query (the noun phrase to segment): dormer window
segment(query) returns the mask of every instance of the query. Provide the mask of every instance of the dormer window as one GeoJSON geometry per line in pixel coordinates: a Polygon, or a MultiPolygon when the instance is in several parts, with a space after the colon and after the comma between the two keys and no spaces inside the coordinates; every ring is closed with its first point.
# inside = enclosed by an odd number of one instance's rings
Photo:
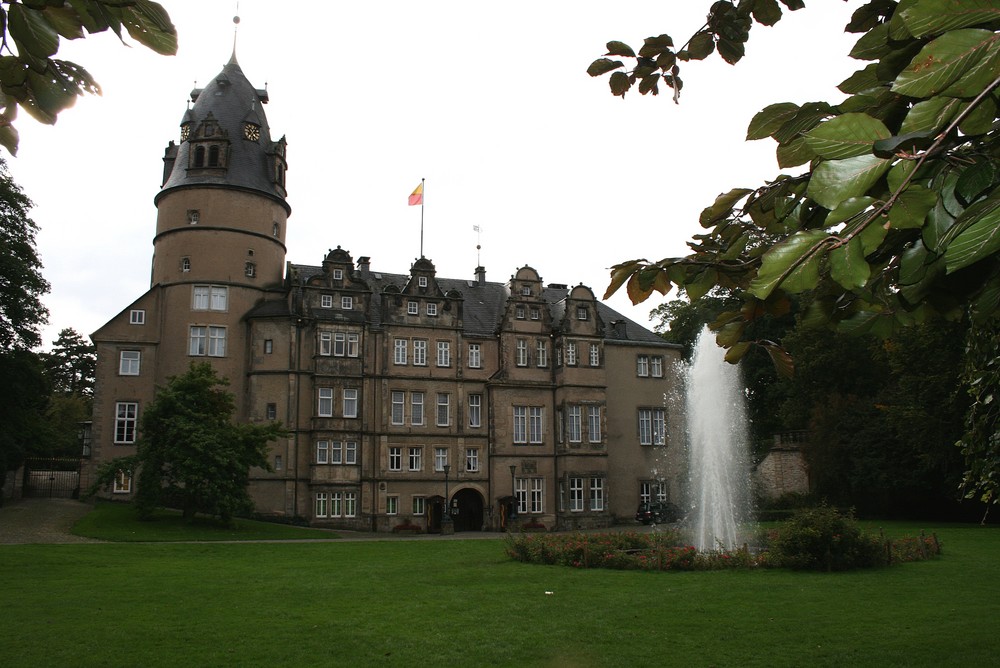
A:
{"type": "Polygon", "coordinates": [[[185,123],[181,126],[180,133],[180,138],[181,142],[188,140],[190,136],[191,128],[190,123],[185,123]]]}
{"type": "Polygon", "coordinates": [[[196,146],[194,153],[193,167],[198,168],[204,167],[205,163],[205,155],[206,151],[204,146],[196,146]]]}
{"type": "Polygon", "coordinates": [[[426,312],[428,316],[437,316],[438,312],[436,303],[428,303],[426,306],[426,312]]]}
{"type": "Polygon", "coordinates": [[[208,167],[216,167],[220,166],[220,150],[218,145],[213,145],[209,147],[208,154],[208,167]]]}
{"type": "Polygon", "coordinates": [[[334,280],[342,280],[343,278],[343,270],[341,269],[334,269],[333,272],[333,276],[334,280]]]}
{"type": "Polygon", "coordinates": [[[258,142],[261,134],[260,130],[260,126],[250,122],[244,124],[243,130],[245,139],[251,141],[258,142]]]}
{"type": "Polygon", "coordinates": [[[420,276],[419,278],[418,276],[418,286],[422,288],[426,288],[428,284],[427,279],[428,278],[424,276],[420,276]]]}
{"type": "Polygon", "coordinates": [[[321,308],[329,309],[333,307],[333,295],[326,294],[321,295],[320,304],[321,308]]]}
{"type": "Polygon", "coordinates": [[[586,307],[580,306],[582,307],[577,307],[577,319],[583,321],[588,320],[588,311],[586,307]]]}
{"type": "Polygon", "coordinates": [[[531,296],[532,292],[531,293],[531,288],[527,286],[523,286],[521,289],[521,294],[524,296],[531,296]]]}

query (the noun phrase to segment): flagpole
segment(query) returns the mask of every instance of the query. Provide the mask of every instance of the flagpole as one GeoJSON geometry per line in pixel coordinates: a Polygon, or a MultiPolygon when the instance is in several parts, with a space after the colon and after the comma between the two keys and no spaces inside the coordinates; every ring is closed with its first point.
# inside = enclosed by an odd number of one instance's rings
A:
{"type": "Polygon", "coordinates": [[[424,258],[424,210],[425,190],[424,185],[425,179],[421,178],[421,215],[420,238],[420,257],[424,258]]]}

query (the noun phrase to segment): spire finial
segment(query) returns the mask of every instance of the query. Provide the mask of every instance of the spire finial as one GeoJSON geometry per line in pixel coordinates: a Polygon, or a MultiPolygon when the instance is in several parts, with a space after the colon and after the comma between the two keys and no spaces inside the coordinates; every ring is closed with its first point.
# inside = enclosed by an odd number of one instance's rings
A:
{"type": "Polygon", "coordinates": [[[238,33],[238,27],[240,22],[239,11],[239,4],[238,0],[237,0],[236,5],[236,13],[233,18],[234,28],[234,32],[233,53],[232,60],[235,61],[236,59],[236,49],[238,33]]]}

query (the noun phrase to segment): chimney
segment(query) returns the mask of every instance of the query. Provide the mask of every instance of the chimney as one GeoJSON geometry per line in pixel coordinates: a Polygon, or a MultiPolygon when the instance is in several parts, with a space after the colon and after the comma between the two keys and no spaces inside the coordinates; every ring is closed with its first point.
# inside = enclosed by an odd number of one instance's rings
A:
{"type": "Polygon", "coordinates": [[[368,277],[370,270],[370,257],[366,256],[360,256],[357,261],[358,270],[363,277],[368,277]]]}
{"type": "Polygon", "coordinates": [[[475,268],[475,274],[477,282],[481,285],[485,284],[486,280],[486,271],[484,267],[480,265],[475,268]]]}
{"type": "Polygon", "coordinates": [[[623,340],[628,339],[627,333],[626,322],[625,320],[616,320],[611,323],[615,334],[616,338],[623,340]]]}

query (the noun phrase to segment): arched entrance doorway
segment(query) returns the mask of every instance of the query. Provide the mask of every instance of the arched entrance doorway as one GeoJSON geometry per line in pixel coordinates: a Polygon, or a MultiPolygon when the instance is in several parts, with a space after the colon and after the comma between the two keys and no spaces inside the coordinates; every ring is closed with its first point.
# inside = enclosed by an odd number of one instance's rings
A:
{"type": "Polygon", "coordinates": [[[484,501],[479,492],[471,488],[465,488],[454,493],[451,500],[452,510],[452,517],[455,531],[479,531],[483,529],[484,515],[484,501]]]}

